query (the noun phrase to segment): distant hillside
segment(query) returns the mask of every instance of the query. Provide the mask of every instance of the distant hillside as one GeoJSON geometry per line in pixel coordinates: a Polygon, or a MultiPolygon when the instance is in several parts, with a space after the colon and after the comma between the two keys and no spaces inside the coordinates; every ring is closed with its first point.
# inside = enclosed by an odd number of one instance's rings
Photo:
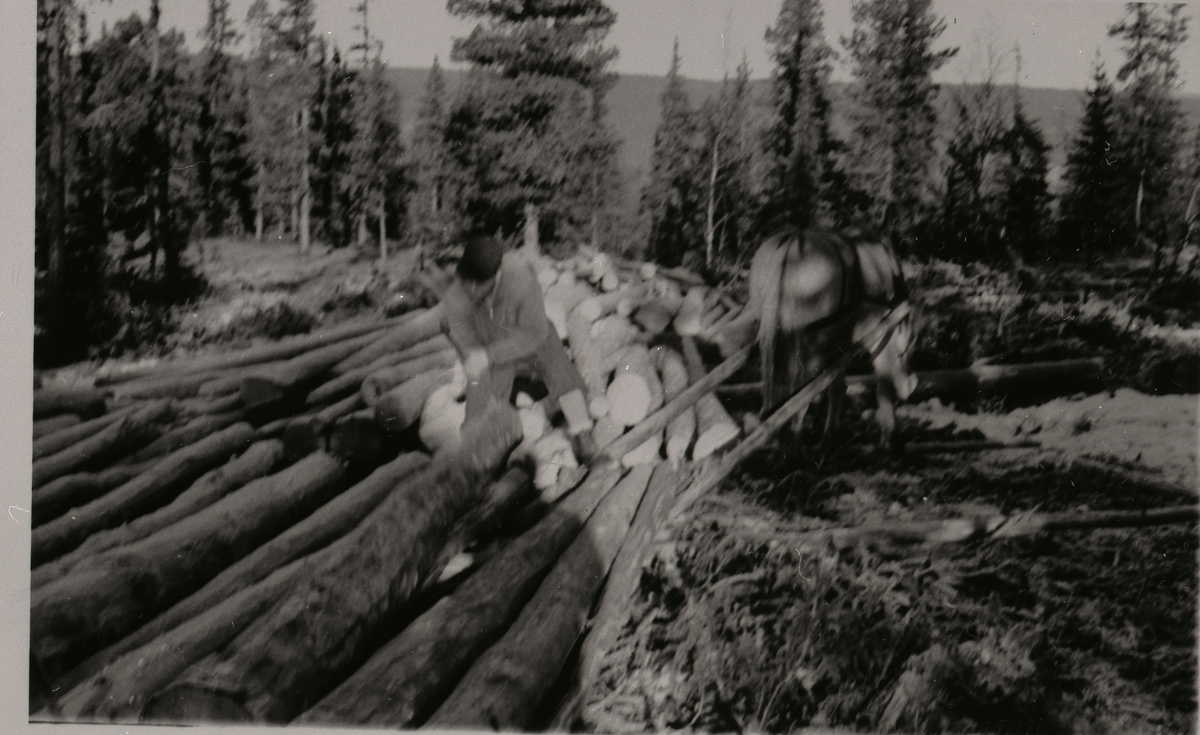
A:
{"type": "MultiPolygon", "coordinates": [[[[627,180],[626,203],[632,204],[647,172],[654,136],[660,118],[660,98],[666,83],[665,77],[644,75],[622,75],[608,97],[609,120],[620,142],[620,164],[627,180]]],[[[1053,150],[1051,154],[1051,167],[1060,165],[1065,157],[1065,149],[1075,131],[1084,106],[1084,91],[1024,87],[1021,91],[1026,112],[1039,126],[1053,150]]],[[[406,139],[410,140],[416,116],[428,75],[428,69],[394,68],[389,71],[402,97],[402,125],[406,139]]],[[[693,108],[719,93],[721,82],[702,80],[687,80],[687,91],[693,108]]],[[[944,85],[939,96],[939,106],[942,112],[942,139],[948,138],[953,122],[950,115],[952,96],[962,89],[962,85],[944,85]]],[[[1182,101],[1191,125],[1200,124],[1200,96],[1187,96],[1182,101]]],[[[759,104],[767,104],[770,82],[757,79],[753,84],[759,104]]],[[[847,85],[834,85],[834,115],[845,108],[844,96],[847,85]]],[[[461,72],[445,71],[448,88],[453,91],[459,83],[461,72]]]]}

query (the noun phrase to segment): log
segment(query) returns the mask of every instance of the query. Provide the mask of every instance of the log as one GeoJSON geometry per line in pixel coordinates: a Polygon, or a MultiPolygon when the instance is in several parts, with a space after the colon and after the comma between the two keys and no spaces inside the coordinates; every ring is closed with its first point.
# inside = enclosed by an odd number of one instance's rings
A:
{"type": "MultiPolygon", "coordinates": [[[[1086,390],[1103,376],[1104,364],[1100,358],[1006,365],[982,365],[959,369],[919,372],[914,374],[918,380],[916,390],[907,398],[907,403],[919,403],[934,397],[945,400],[973,398],[982,395],[993,395],[1002,392],[1024,391],[1028,393],[1077,392],[1086,390]]],[[[761,397],[761,384],[756,382],[723,385],[717,389],[718,394],[735,397],[753,398],[756,392],[761,397]]],[[[846,376],[848,393],[873,392],[876,379],[873,375],[846,376]]]]}
{"type": "Polygon", "coordinates": [[[453,367],[458,359],[457,353],[452,347],[435,353],[431,353],[392,367],[373,373],[363,380],[361,390],[364,404],[373,408],[387,392],[405,382],[427,371],[439,368],[446,372],[453,367]]]}
{"type": "MultiPolygon", "coordinates": [[[[176,631],[187,628],[189,621],[201,618],[222,605],[223,601],[242,598],[259,583],[269,584],[274,571],[294,566],[310,555],[349,533],[404,481],[428,468],[430,458],[420,453],[407,453],[384,465],[303,520],[222,571],[202,588],[176,604],[127,637],[94,655],[63,678],[62,685],[70,690],[100,672],[111,662],[124,659],[128,654],[143,649],[161,636],[173,636],[176,631]]],[[[152,694],[155,689],[146,689],[144,695],[152,694]]],[[[206,650],[195,657],[211,652],[206,650]]]]}
{"type": "Polygon", "coordinates": [[[650,412],[651,392],[643,378],[636,373],[625,373],[617,376],[609,386],[606,395],[609,405],[608,418],[622,429],[640,423],[650,412]]]}
{"type": "Polygon", "coordinates": [[[505,631],[537,589],[549,569],[570,544],[601,501],[620,479],[621,472],[614,463],[596,467],[583,484],[531,528],[493,557],[457,589],[411,623],[400,634],[382,647],[354,674],[293,723],[299,725],[365,725],[390,728],[409,728],[419,726],[455,685],[472,661],[505,631]]]}
{"type": "Polygon", "coordinates": [[[375,421],[375,408],[365,408],[342,417],[335,422],[329,441],[329,452],[346,462],[375,463],[382,458],[385,448],[383,432],[375,421]]]}
{"type": "Polygon", "coordinates": [[[340,401],[315,412],[292,419],[285,419],[286,423],[282,433],[286,454],[289,458],[297,459],[325,449],[325,437],[329,430],[338,419],[364,407],[360,393],[356,392],[340,401]]]}
{"type": "Polygon", "coordinates": [[[186,519],[136,542],[78,563],[68,575],[34,590],[31,599],[31,647],[43,671],[53,681],[72,664],[134,630],[141,623],[201,587],[232,562],[238,560],[342,491],[348,484],[348,473],[338,459],[318,452],[280,473],[253,481],[186,519]]]}
{"type": "MultiPolygon", "coordinates": [[[[173,501],[156,511],[120,526],[93,534],[75,550],[50,563],[38,567],[32,572],[31,585],[35,589],[63,576],[78,563],[112,549],[134,543],[203,509],[250,481],[271,471],[283,459],[283,446],[279,440],[266,440],[254,443],[241,455],[203,475],[173,501]]],[[[127,470],[135,468],[113,468],[127,470]]]]}
{"type": "Polygon", "coordinates": [[[698,398],[711,392],[713,388],[738,370],[744,364],[752,348],[748,346],[737,351],[701,380],[691,385],[673,400],[611,443],[606,447],[602,446],[602,456],[610,457],[619,457],[638,446],[651,436],[663,430],[670,421],[695,404],[698,398]]]}
{"type": "MultiPolygon", "coordinates": [[[[680,518],[693,503],[720,483],[741,461],[766,443],[769,438],[800,411],[804,409],[843,373],[850,361],[856,357],[855,351],[851,351],[840,358],[797,392],[777,409],[754,431],[693,482],[678,498],[670,513],[670,519],[674,521],[680,518]]],[[[864,336],[863,343],[875,345],[875,350],[868,353],[871,360],[883,349],[892,330],[910,315],[911,308],[906,302],[895,308],[864,336]]],[[[750,347],[744,347],[734,356],[747,354],[750,347]]],[[[696,389],[695,384],[689,390],[696,389]]]]}
{"type": "Polygon", "coordinates": [[[702,321],[705,309],[704,302],[708,290],[703,286],[696,285],[690,288],[678,313],[674,319],[675,332],[681,336],[692,336],[702,333],[702,321]]]}
{"type": "Polygon", "coordinates": [[[197,416],[205,414],[221,414],[236,410],[241,407],[240,395],[234,394],[213,398],[186,398],[179,401],[180,408],[179,412],[181,416],[197,416]]]}
{"type": "Polygon", "coordinates": [[[421,343],[441,335],[441,317],[443,308],[439,305],[420,313],[410,312],[411,316],[401,324],[389,330],[386,334],[377,335],[377,339],[367,343],[360,350],[350,354],[335,363],[331,372],[336,375],[341,375],[355,368],[367,365],[386,354],[404,351],[421,343]]]}
{"type": "Polygon", "coordinates": [[[374,407],[376,423],[388,434],[397,434],[410,428],[419,421],[424,406],[434,391],[448,379],[443,368],[437,367],[413,377],[396,386],[380,397],[374,407]]]}
{"type": "Polygon", "coordinates": [[[574,310],[568,318],[567,326],[570,355],[585,385],[589,404],[592,400],[605,394],[607,386],[606,376],[602,368],[603,357],[591,335],[592,323],[583,315],[574,310]]]}
{"type": "Polygon", "coordinates": [[[700,335],[707,334],[727,311],[724,306],[718,304],[705,311],[700,320],[700,335]]]}
{"type": "MultiPolygon", "coordinates": [[[[737,438],[740,432],[738,425],[734,422],[715,395],[710,393],[698,399],[695,405],[696,421],[696,438],[692,450],[692,461],[701,461],[737,438]]],[[[686,335],[682,340],[684,360],[690,380],[695,381],[702,379],[705,373],[704,365],[692,337],[686,335]]]]}
{"type": "Polygon", "coordinates": [[[707,341],[711,341],[714,335],[731,323],[742,314],[744,308],[740,305],[733,305],[713,322],[705,327],[701,337],[707,341]]]}
{"type": "MultiPolygon", "coordinates": [[[[580,705],[584,704],[589,687],[598,680],[602,657],[613,648],[628,616],[632,600],[636,592],[647,555],[658,529],[662,527],[674,498],[684,487],[689,475],[664,463],[655,468],[644,497],[638,508],[624,542],[615,559],[589,625],[589,631],[581,645],[578,661],[578,668],[581,693],[580,705]]],[[[587,721],[587,710],[580,708],[583,716],[587,721]]]]}
{"type": "Polygon", "coordinates": [[[573,275],[565,271],[560,278],[558,282],[547,291],[544,299],[547,305],[558,304],[565,315],[569,315],[580,303],[592,295],[593,291],[585,285],[576,282],[573,275]]]}
{"type": "Polygon", "coordinates": [[[105,413],[107,400],[112,392],[93,388],[44,388],[33,391],[33,419],[37,420],[65,414],[74,414],[85,420],[95,418],[105,413]]]}
{"type": "Polygon", "coordinates": [[[458,382],[453,382],[435,389],[423,408],[418,435],[423,444],[433,453],[448,450],[455,450],[461,442],[461,433],[465,417],[465,402],[456,399],[463,392],[458,382]]]}
{"type": "Polygon", "coordinates": [[[36,566],[51,560],[79,546],[86,537],[97,531],[118,525],[163,505],[207,471],[226,462],[230,456],[241,451],[255,439],[255,432],[248,423],[239,423],[160,460],[157,464],[117,489],[34,530],[32,542],[32,563],[36,566]]]}
{"type": "MultiPolygon", "coordinates": [[[[676,466],[685,459],[695,434],[696,425],[695,406],[686,409],[679,415],[668,423],[665,433],[665,452],[667,459],[676,466]]],[[[689,376],[682,357],[675,351],[664,346],[657,348],[654,359],[655,365],[660,372],[665,401],[671,401],[686,389],[689,383],[689,376]]]]}
{"type": "Polygon", "coordinates": [[[331,399],[339,398],[346,393],[360,388],[363,380],[375,372],[419,358],[429,354],[453,348],[449,340],[445,335],[438,335],[399,351],[386,354],[366,365],[341,372],[338,377],[312,391],[306,399],[306,406],[321,405],[331,399]]]}
{"type": "Polygon", "coordinates": [[[527,728],[535,711],[556,679],[584,628],[592,603],[624,539],[653,471],[648,465],[632,468],[617,486],[608,494],[580,534],[555,565],[503,637],[478,658],[426,725],[435,728],[518,730],[527,728]]]}
{"type": "Polygon", "coordinates": [[[56,416],[44,419],[34,421],[32,435],[35,440],[42,437],[60,430],[81,424],[82,420],[77,414],[61,414],[56,416]]]}
{"type": "Polygon", "coordinates": [[[1041,444],[1035,441],[1028,440],[1007,442],[984,440],[974,441],[920,442],[907,443],[904,447],[904,454],[923,454],[984,451],[1029,448],[1040,448],[1041,444]]]}
{"type": "Polygon", "coordinates": [[[135,404],[109,412],[97,418],[64,428],[34,440],[33,445],[33,456],[34,460],[54,454],[65,449],[76,445],[117,421],[146,406],[135,404]]]}
{"type": "Polygon", "coordinates": [[[591,333],[594,346],[600,357],[600,368],[603,373],[611,372],[616,366],[622,349],[636,341],[647,339],[628,318],[614,314],[605,317],[594,323],[591,333]]]}
{"type": "Polygon", "coordinates": [[[643,302],[633,313],[633,320],[651,335],[658,335],[664,332],[671,323],[673,315],[667,307],[662,304],[661,300],[643,302]]]}
{"type": "Polygon", "coordinates": [[[129,400],[141,400],[163,398],[182,398],[195,397],[202,386],[225,375],[225,371],[210,370],[199,372],[182,372],[178,374],[164,374],[118,385],[113,387],[113,394],[115,398],[129,400]]]}
{"type": "Polygon", "coordinates": [[[371,333],[365,335],[326,346],[254,373],[244,378],[241,385],[240,393],[243,405],[249,409],[270,404],[305,386],[325,373],[334,365],[377,339],[377,334],[371,333]]]}
{"type": "Polygon", "coordinates": [[[495,402],[481,419],[470,424],[461,451],[439,454],[426,470],[408,479],[377,507],[356,529],[321,553],[317,567],[270,610],[244,630],[217,655],[209,655],[148,701],[142,717],[150,722],[197,720],[197,706],[218,717],[234,716],[252,721],[285,723],[300,714],[306,701],[315,701],[344,679],[369,651],[381,628],[397,615],[429,571],[431,560],[446,541],[450,524],[482,499],[487,477],[499,467],[520,438],[520,424],[512,407],[495,402]],[[213,702],[221,704],[220,713],[207,708],[213,702]]]}
{"type": "Polygon", "coordinates": [[[559,400],[560,406],[568,425],[568,432],[572,437],[591,430],[594,425],[582,392],[576,388],[561,396],[559,400]]]}
{"type": "Polygon", "coordinates": [[[222,414],[208,414],[197,417],[183,425],[170,430],[138,451],[121,460],[122,464],[140,464],[160,457],[188,446],[224,428],[246,420],[245,412],[238,410],[222,414]]]}
{"type": "Polygon", "coordinates": [[[617,311],[622,301],[628,301],[632,303],[638,303],[647,296],[649,289],[644,283],[623,288],[607,293],[590,296],[578,304],[577,308],[584,317],[594,322],[617,311]]]}
{"type": "Polygon", "coordinates": [[[777,535],[771,538],[798,548],[829,544],[840,550],[866,543],[921,544],[960,543],[988,538],[1008,538],[1056,531],[1138,527],[1179,523],[1193,523],[1200,520],[1200,506],[1190,505],[1166,508],[1131,511],[1106,511],[1043,513],[1024,512],[1007,515],[998,514],[930,521],[901,521],[840,528],[824,529],[786,536],[777,535]]]}
{"type": "Polygon", "coordinates": [[[623,466],[630,468],[641,465],[651,465],[659,463],[663,439],[663,434],[654,434],[641,445],[622,456],[621,461],[623,466]]]}
{"type": "Polygon", "coordinates": [[[36,489],[33,494],[32,503],[32,526],[37,527],[61,515],[71,508],[87,503],[134,478],[150,466],[146,463],[118,465],[95,473],[81,473],[62,476],[36,489]]]}
{"type": "Polygon", "coordinates": [[[205,372],[216,372],[244,366],[289,359],[301,354],[341,341],[402,324],[412,317],[407,314],[393,319],[341,325],[332,329],[322,330],[318,333],[288,338],[265,345],[198,358],[194,357],[165,361],[138,369],[124,369],[119,373],[102,371],[94,381],[98,387],[142,378],[172,374],[177,375],[205,372]]]}
{"type": "Polygon", "coordinates": [[[32,484],[36,488],[52,480],[77,470],[124,454],[148,443],[160,434],[159,422],[168,420],[176,408],[168,401],[158,401],[135,412],[124,416],[92,436],[54,454],[40,458],[33,463],[32,484]]]}
{"type": "Polygon", "coordinates": [[[629,345],[618,355],[616,365],[614,369],[614,377],[624,374],[636,374],[642,378],[650,394],[648,412],[653,412],[662,406],[664,402],[664,394],[662,384],[650,353],[646,346],[640,342],[629,345]]]}

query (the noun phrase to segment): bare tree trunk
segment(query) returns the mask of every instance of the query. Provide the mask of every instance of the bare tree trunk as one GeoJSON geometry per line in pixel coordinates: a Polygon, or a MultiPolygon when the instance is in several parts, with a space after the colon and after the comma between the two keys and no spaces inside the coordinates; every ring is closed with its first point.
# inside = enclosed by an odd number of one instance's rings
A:
{"type": "Polygon", "coordinates": [[[367,216],[365,207],[361,207],[358,217],[358,225],[357,246],[360,248],[365,247],[368,235],[367,216]]]}
{"type": "Polygon", "coordinates": [[[719,135],[714,141],[710,174],[706,219],[705,240],[705,266],[711,269],[713,263],[715,234],[714,229],[715,203],[716,193],[715,189],[719,170],[719,135]]]}
{"type": "Polygon", "coordinates": [[[524,215],[525,219],[524,230],[524,248],[527,254],[535,257],[540,255],[539,238],[539,221],[540,213],[537,205],[527,202],[524,206],[524,215]]]}
{"type": "Polygon", "coordinates": [[[383,189],[379,192],[378,207],[378,224],[379,238],[380,258],[381,262],[386,262],[388,255],[386,228],[386,202],[383,189]]]}
{"type": "Polygon", "coordinates": [[[310,180],[310,168],[308,160],[307,133],[309,127],[310,111],[306,101],[301,109],[299,137],[303,162],[301,173],[299,211],[299,226],[298,231],[301,253],[305,254],[309,253],[311,247],[310,232],[311,191],[310,180]]]}
{"type": "Polygon", "coordinates": [[[258,173],[260,180],[256,190],[255,215],[255,240],[259,242],[263,241],[264,231],[264,210],[265,188],[261,181],[264,174],[261,164],[258,168],[258,173]]]}
{"type": "MultiPolygon", "coordinates": [[[[49,132],[49,164],[48,178],[50,203],[48,229],[48,278],[52,292],[56,292],[61,288],[66,220],[65,130],[64,91],[65,0],[46,0],[46,11],[48,18],[47,36],[48,54],[48,75],[50,99],[49,132]]],[[[52,299],[50,303],[57,303],[57,299],[52,299]]]]}

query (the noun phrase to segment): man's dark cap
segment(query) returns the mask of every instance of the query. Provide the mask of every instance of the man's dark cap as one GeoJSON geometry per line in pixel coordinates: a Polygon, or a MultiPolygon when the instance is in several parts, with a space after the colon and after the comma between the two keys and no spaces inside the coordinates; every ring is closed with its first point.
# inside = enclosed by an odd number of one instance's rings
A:
{"type": "Polygon", "coordinates": [[[484,281],[494,276],[499,269],[504,250],[502,246],[494,237],[487,235],[472,235],[467,238],[462,256],[457,267],[457,273],[462,278],[475,281],[484,281]]]}

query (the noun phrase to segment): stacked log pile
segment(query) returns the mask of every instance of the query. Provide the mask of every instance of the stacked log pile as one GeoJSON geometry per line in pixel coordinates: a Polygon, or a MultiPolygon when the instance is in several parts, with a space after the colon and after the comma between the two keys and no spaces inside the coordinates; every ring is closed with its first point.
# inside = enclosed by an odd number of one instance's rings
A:
{"type": "Polygon", "coordinates": [[[698,335],[737,307],[689,274],[583,252],[576,259],[535,263],[550,317],[588,388],[562,398],[558,415],[527,393],[464,426],[465,376],[441,328],[439,307],[223,354],[99,371],[89,386],[40,385],[35,392],[31,606],[31,715],[37,720],[145,722],[227,721],[369,723],[397,726],[501,720],[514,727],[527,723],[585,630],[589,611],[659,463],[685,464],[697,437],[696,398],[715,403],[714,389],[732,370],[713,376],[685,362],[682,335],[698,335]],[[530,659],[530,636],[554,642],[530,659]],[[496,677],[510,677],[510,690],[491,687],[496,677]]]}

